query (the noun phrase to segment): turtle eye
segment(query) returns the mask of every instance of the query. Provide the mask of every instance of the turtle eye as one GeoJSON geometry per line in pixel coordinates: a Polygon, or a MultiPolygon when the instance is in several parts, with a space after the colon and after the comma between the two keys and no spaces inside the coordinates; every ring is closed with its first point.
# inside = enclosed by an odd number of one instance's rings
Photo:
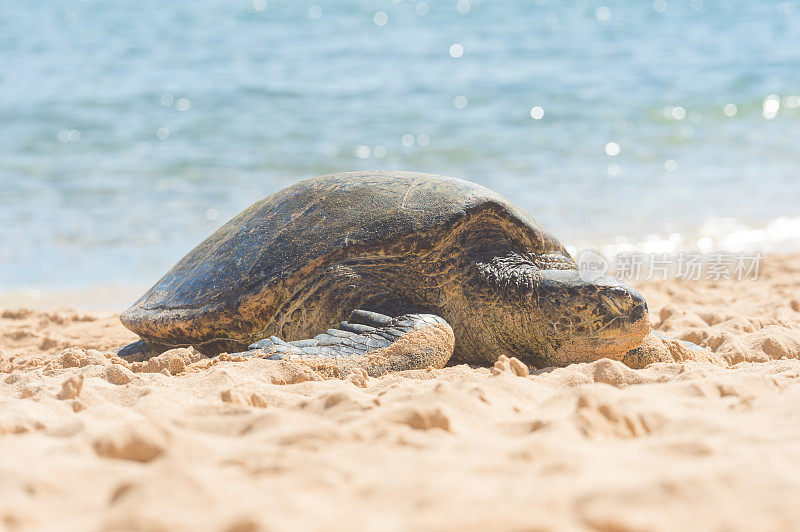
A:
{"type": "Polygon", "coordinates": [[[531,259],[535,266],[541,269],[561,270],[574,269],[577,267],[573,259],[560,253],[554,252],[552,253],[534,254],[530,254],[531,259]]]}

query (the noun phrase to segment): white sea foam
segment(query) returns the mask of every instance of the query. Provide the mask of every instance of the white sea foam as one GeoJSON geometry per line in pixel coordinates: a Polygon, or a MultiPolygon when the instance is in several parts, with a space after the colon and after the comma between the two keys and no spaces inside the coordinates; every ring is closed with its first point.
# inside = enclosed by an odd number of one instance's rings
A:
{"type": "Polygon", "coordinates": [[[629,254],[671,254],[691,252],[776,253],[782,254],[800,251],[800,216],[791,217],[786,216],[777,218],[763,225],[751,226],[733,218],[709,218],[695,230],[684,233],[652,234],[638,240],[620,236],[610,241],[588,242],[580,242],[576,245],[566,247],[574,257],[582,248],[593,248],[606,257],[629,254]]]}

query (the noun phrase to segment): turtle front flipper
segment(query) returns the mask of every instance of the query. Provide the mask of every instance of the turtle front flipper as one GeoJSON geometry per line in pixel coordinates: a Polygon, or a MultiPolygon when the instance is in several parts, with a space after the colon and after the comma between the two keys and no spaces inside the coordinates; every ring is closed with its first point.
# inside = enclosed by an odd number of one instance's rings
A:
{"type": "Polygon", "coordinates": [[[443,367],[451,356],[454,348],[454,336],[451,326],[442,318],[432,314],[407,314],[395,317],[362,310],[354,310],[348,321],[343,321],[337,329],[331,329],[310,339],[286,342],[274,336],[249,345],[250,350],[239,354],[263,357],[268,359],[298,361],[310,366],[316,371],[330,378],[343,378],[355,369],[363,369],[372,377],[395,371],[443,367]]]}

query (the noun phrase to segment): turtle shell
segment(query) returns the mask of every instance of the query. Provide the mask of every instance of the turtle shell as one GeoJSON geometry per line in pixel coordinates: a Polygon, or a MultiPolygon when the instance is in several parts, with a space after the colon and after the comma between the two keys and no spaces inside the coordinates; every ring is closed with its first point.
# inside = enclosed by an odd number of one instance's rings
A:
{"type": "Polygon", "coordinates": [[[455,225],[471,213],[484,207],[491,207],[529,234],[531,250],[563,249],[560,243],[528,214],[498,194],[482,186],[455,178],[408,172],[354,172],[323,176],[301,181],[256,203],[229,221],[191,251],[121,316],[123,324],[146,339],[171,345],[184,345],[223,339],[245,343],[272,319],[280,303],[291,296],[293,281],[328,267],[345,248],[357,246],[363,254],[373,248],[379,253],[386,243],[411,234],[441,238],[441,228],[455,225]]]}

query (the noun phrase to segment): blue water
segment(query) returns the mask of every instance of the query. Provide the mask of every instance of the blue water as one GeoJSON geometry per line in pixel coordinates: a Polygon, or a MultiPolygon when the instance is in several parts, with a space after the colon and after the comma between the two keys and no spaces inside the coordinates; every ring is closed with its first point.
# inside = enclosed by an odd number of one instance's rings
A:
{"type": "Polygon", "coordinates": [[[199,0],[193,2],[36,0],[0,2],[0,290],[78,288],[107,284],[147,287],[205,236],[244,207],[302,177],[357,169],[405,169],[459,176],[485,184],[516,200],[569,243],[643,237],[650,233],[692,233],[708,218],[730,217],[755,228],[800,211],[800,6],[792,2],[727,0],[617,1],[353,1],[319,2],[199,0]]]}

